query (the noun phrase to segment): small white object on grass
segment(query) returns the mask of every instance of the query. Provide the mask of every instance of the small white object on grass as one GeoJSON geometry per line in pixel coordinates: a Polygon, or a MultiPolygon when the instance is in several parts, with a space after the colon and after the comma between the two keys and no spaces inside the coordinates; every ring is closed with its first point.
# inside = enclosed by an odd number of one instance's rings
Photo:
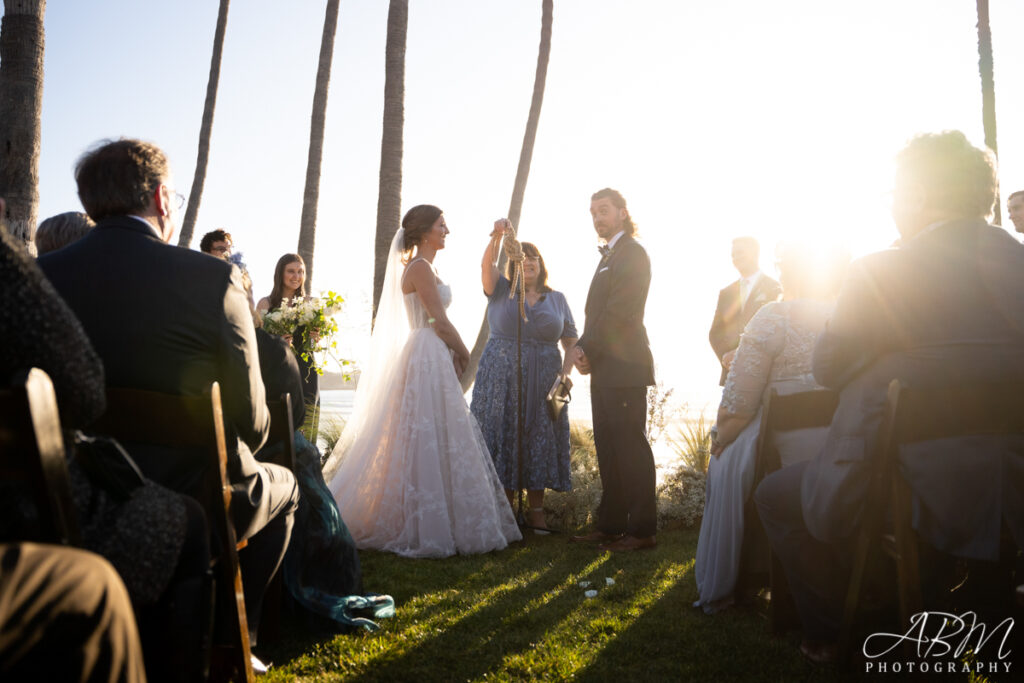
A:
{"type": "Polygon", "coordinates": [[[584,594],[586,598],[593,598],[597,596],[598,592],[599,591],[595,590],[591,589],[592,590],[586,590],[584,594]]]}
{"type": "Polygon", "coordinates": [[[610,577],[606,577],[605,579],[606,585],[610,586],[615,584],[615,580],[614,579],[610,577]]]}
{"type": "Polygon", "coordinates": [[[582,580],[578,582],[578,586],[581,587],[585,588],[591,585],[591,581],[582,580]]]}

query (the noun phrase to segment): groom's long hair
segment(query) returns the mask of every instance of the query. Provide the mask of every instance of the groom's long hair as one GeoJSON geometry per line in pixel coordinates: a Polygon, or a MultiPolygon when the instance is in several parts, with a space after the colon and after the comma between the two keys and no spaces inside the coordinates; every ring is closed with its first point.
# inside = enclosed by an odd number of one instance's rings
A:
{"type": "Polygon", "coordinates": [[[633,221],[628,209],[626,201],[620,192],[611,188],[605,188],[598,191],[592,195],[592,201],[608,198],[616,208],[623,209],[626,211],[626,217],[623,221],[623,228],[627,235],[636,236],[637,232],[637,227],[633,221]]]}

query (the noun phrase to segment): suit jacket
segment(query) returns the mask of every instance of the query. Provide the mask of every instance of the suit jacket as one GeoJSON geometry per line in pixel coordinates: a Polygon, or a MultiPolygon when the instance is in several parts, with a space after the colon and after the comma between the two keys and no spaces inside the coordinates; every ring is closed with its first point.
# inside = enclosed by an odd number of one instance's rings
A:
{"type": "MultiPolygon", "coordinates": [[[[741,333],[755,313],[765,304],[777,300],[782,290],[778,282],[768,277],[762,273],[754,285],[744,305],[740,302],[740,280],[736,281],[720,291],[713,321],[709,334],[710,343],[720,361],[726,353],[738,347],[741,333]]],[[[728,372],[723,366],[720,381],[723,386],[728,372]]]]}
{"type": "MultiPolygon", "coordinates": [[[[244,536],[252,515],[265,503],[258,465],[251,454],[264,444],[270,426],[253,324],[239,270],[224,260],[163,243],[147,225],[131,216],[104,219],[83,239],[39,259],[39,265],[79,319],[105,366],[107,386],[199,396],[213,380],[219,382],[226,421],[237,437],[237,448],[229,441],[228,475],[233,484],[233,515],[240,535],[244,536]]],[[[129,450],[147,476],[176,490],[195,495],[204,472],[191,457],[153,445],[130,444],[129,450]]]]}
{"type": "MultiPolygon", "coordinates": [[[[901,248],[873,254],[852,265],[834,314],[815,349],[814,374],[819,383],[842,391],[823,451],[810,462],[803,478],[801,500],[810,533],[822,540],[839,540],[853,533],[864,506],[869,474],[888,384],[895,377],[914,387],[946,386],[969,382],[1024,380],[1024,248],[1003,230],[978,221],[962,220],[944,223],[914,238],[901,248]]],[[[987,437],[981,450],[975,437],[920,444],[903,449],[900,463],[915,495],[914,523],[921,536],[940,549],[966,557],[993,559],[998,553],[1000,521],[1004,514],[1019,543],[1024,541],[1024,443],[1014,438],[987,437]]]]}
{"type": "Polygon", "coordinates": [[[586,303],[584,332],[577,343],[584,350],[591,365],[591,385],[597,387],[625,387],[648,386],[654,384],[653,360],[646,330],[643,323],[645,306],[651,278],[650,260],[644,249],[633,237],[623,234],[608,255],[602,257],[591,283],[586,303]]]}

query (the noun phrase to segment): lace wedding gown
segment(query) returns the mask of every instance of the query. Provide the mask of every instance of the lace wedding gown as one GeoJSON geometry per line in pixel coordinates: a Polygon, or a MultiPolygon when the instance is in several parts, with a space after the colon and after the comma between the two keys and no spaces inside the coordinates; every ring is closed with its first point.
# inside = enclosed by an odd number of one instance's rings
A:
{"type": "MultiPolygon", "coordinates": [[[[521,535],[475,418],[471,415],[453,366],[451,352],[428,323],[429,315],[415,292],[403,297],[410,330],[406,343],[391,364],[377,405],[370,407],[365,426],[348,447],[329,485],[343,517],[358,547],[391,552],[408,557],[443,557],[502,549],[521,535]]],[[[453,299],[449,285],[437,284],[442,303],[447,308],[453,299]]]]}
{"type": "MultiPolygon", "coordinates": [[[[767,304],[759,310],[746,326],[723,390],[722,407],[732,414],[755,414],[750,422],[719,456],[710,458],[706,484],[706,502],[699,535],[694,572],[700,599],[693,604],[709,614],[731,605],[739,568],[744,532],[744,511],[752,488],[757,444],[760,426],[762,397],[774,387],[781,394],[822,389],[814,379],[812,371],[813,348],[832,311],[833,304],[814,300],[798,299],[767,304]]],[[[783,466],[811,459],[824,444],[827,427],[777,433],[775,441],[783,466]]]]}

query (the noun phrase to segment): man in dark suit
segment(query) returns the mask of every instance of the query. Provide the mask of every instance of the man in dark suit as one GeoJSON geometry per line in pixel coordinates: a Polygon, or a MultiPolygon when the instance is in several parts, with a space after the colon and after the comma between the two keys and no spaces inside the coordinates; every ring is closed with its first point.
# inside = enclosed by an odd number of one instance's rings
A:
{"type": "MultiPolygon", "coordinates": [[[[813,460],[778,471],[764,479],[754,497],[770,540],[784,568],[805,628],[804,654],[818,662],[833,658],[855,534],[863,513],[888,383],[897,378],[914,387],[955,386],[962,383],[1024,380],[1024,247],[1003,230],[985,223],[995,199],[995,171],[988,154],[972,146],[961,132],[917,136],[898,156],[892,215],[901,235],[900,247],[867,256],[852,266],[832,317],[815,350],[814,375],[820,384],[842,392],[824,448],[813,460]]],[[[939,550],[963,557],[991,560],[998,556],[1000,522],[1005,519],[1019,544],[1024,541],[1024,446],[1015,439],[994,439],[979,451],[977,440],[952,439],[902,450],[900,464],[914,493],[914,525],[921,537],[939,550]]]]}
{"type": "MultiPolygon", "coordinates": [[[[239,538],[250,541],[240,555],[250,629],[255,636],[264,590],[279,565],[288,544],[298,497],[296,481],[287,469],[257,462],[252,455],[264,444],[270,426],[252,319],[238,268],[218,258],[169,245],[175,229],[175,213],[182,199],[171,187],[170,170],[164,153],[154,145],[134,139],[102,143],[82,156],[75,169],[81,203],[97,225],[86,237],[39,260],[39,265],[80,320],[104,364],[108,386],[199,396],[214,380],[220,383],[225,420],[238,439],[229,440],[228,474],[232,484],[232,519],[239,538]]],[[[175,490],[199,497],[204,464],[153,444],[129,444],[129,450],[147,476],[175,490]]]]}
{"type": "Polygon", "coordinates": [[[722,365],[720,384],[724,383],[740,340],[740,336],[747,323],[762,306],[777,299],[782,291],[779,283],[763,274],[759,268],[759,243],[752,237],[740,237],[733,240],[731,254],[733,263],[741,278],[720,291],[715,314],[709,334],[709,340],[722,365]]]}
{"type": "Polygon", "coordinates": [[[1011,193],[1007,199],[1007,215],[1014,227],[1015,231],[1019,234],[1024,234],[1024,189],[1011,193]]]}
{"type": "Polygon", "coordinates": [[[655,467],[651,449],[646,437],[647,387],[654,383],[653,360],[643,319],[651,275],[649,256],[634,238],[635,228],[622,195],[608,187],[592,195],[591,214],[597,235],[607,243],[601,249],[602,257],[593,278],[587,298],[585,327],[575,350],[575,364],[582,374],[591,374],[591,399],[595,441],[602,485],[602,494],[594,532],[572,538],[578,542],[600,542],[602,550],[627,551],[656,546],[656,518],[655,467]]]}

